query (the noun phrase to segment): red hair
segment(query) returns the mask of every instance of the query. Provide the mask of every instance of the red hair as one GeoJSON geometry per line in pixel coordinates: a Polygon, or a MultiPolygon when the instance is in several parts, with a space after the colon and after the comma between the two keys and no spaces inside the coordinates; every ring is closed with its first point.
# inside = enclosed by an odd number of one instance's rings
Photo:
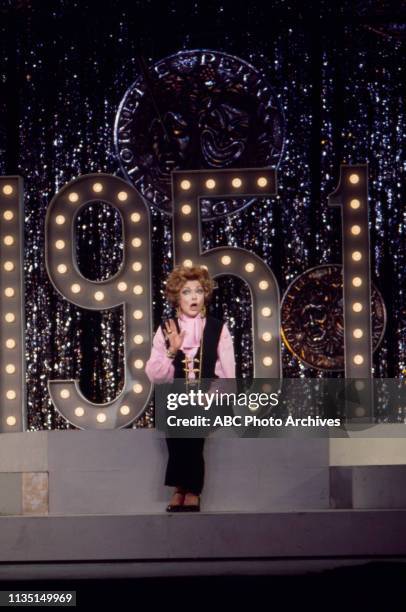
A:
{"type": "Polygon", "coordinates": [[[170,303],[175,307],[178,303],[179,295],[180,291],[186,282],[191,280],[195,280],[199,281],[204,291],[204,300],[206,305],[210,301],[213,291],[215,285],[206,268],[201,266],[186,267],[187,266],[176,266],[169,275],[166,281],[165,295],[170,303]]]}

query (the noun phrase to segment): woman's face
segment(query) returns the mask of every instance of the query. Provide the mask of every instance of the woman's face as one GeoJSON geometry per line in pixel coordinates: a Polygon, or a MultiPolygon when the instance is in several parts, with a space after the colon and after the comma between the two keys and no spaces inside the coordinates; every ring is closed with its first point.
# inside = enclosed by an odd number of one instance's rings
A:
{"type": "Polygon", "coordinates": [[[199,313],[204,304],[204,291],[202,286],[198,280],[189,280],[182,287],[179,294],[179,306],[182,312],[193,317],[199,313]]]}

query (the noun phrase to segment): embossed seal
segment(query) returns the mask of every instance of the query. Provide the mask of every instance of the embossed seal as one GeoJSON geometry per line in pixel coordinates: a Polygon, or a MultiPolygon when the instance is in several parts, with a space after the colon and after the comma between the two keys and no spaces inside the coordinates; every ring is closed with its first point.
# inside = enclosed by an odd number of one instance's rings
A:
{"type": "MultiPolygon", "coordinates": [[[[123,173],[150,203],[166,213],[171,214],[171,171],[178,169],[195,169],[276,166],[281,155],[283,143],[283,114],[269,83],[259,71],[244,60],[222,52],[202,50],[189,50],[172,55],[145,69],[124,95],[116,117],[114,132],[116,153],[123,173]]],[[[206,199],[201,202],[203,219],[216,218],[236,211],[250,203],[252,199],[235,198],[220,201],[206,199]]]]}
{"type": "MultiPolygon", "coordinates": [[[[342,265],[322,265],[306,271],[293,281],[284,294],[281,309],[282,335],[284,342],[292,353],[306,365],[319,369],[337,371],[344,370],[344,326],[342,265]]],[[[372,342],[374,351],[379,346],[385,330],[386,322],[386,312],[383,300],[377,288],[371,283],[372,333],[372,342]]]]}

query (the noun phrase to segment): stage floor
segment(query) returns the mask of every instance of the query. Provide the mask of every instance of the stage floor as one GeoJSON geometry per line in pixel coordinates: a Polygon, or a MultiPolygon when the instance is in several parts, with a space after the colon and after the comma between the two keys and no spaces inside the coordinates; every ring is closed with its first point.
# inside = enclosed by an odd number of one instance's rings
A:
{"type": "Polygon", "coordinates": [[[118,578],[141,577],[227,575],[298,574],[351,565],[359,565],[368,561],[389,560],[405,561],[406,555],[406,510],[324,510],[263,513],[202,512],[198,514],[170,515],[164,513],[131,515],[21,516],[0,516],[0,580],[79,578],[118,578]]]}

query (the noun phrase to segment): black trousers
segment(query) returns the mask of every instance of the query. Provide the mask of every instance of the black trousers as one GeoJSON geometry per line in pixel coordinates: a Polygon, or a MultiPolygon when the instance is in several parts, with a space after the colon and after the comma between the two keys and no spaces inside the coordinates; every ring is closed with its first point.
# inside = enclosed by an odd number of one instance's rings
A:
{"type": "Polygon", "coordinates": [[[169,454],[165,478],[165,485],[182,487],[186,490],[199,496],[203,488],[204,476],[204,460],[203,451],[205,438],[172,438],[168,437],[166,440],[169,454]]]}

